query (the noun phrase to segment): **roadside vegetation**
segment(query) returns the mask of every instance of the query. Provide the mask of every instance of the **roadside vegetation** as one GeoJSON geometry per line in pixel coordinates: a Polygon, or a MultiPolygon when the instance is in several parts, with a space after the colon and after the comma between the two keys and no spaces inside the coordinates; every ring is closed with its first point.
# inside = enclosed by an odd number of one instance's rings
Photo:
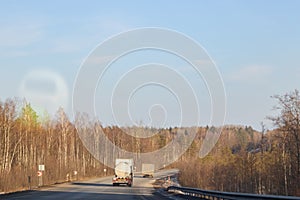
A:
{"type": "MultiPolygon", "coordinates": [[[[39,182],[37,174],[38,170],[38,165],[45,165],[45,170],[42,177],[43,181],[43,185],[46,185],[84,178],[104,175],[104,168],[102,164],[92,157],[88,151],[83,146],[74,126],[69,120],[62,108],[59,109],[54,119],[50,119],[49,115],[41,119],[28,103],[14,99],[9,99],[0,104],[0,192],[7,192],[38,187],[39,182]]],[[[112,173],[111,170],[106,173],[112,173]]]]}
{"type": "MultiPolygon", "coordinates": [[[[214,190],[263,194],[290,195],[300,196],[300,98],[298,90],[284,95],[278,95],[274,96],[278,103],[274,108],[279,112],[277,116],[267,117],[274,123],[274,129],[270,131],[266,131],[263,125],[260,132],[255,131],[250,127],[225,127],[221,136],[216,146],[208,156],[202,159],[198,158],[197,151],[184,161],[177,164],[181,172],[180,177],[180,181],[183,185],[193,187],[214,190]]],[[[195,149],[200,149],[201,141],[195,143],[195,149]]]]}

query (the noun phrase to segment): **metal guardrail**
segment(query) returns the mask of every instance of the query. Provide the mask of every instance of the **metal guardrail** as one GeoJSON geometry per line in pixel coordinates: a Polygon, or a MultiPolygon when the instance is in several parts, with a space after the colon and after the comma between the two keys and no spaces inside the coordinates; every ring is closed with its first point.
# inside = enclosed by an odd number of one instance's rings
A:
{"type": "Polygon", "coordinates": [[[199,189],[182,187],[171,186],[167,188],[168,192],[177,194],[185,196],[194,197],[193,199],[202,198],[202,199],[223,200],[244,200],[248,199],[265,200],[277,200],[275,199],[282,200],[300,200],[300,197],[287,196],[267,195],[263,195],[244,193],[228,192],[224,192],[207,190],[203,190],[199,189]]]}

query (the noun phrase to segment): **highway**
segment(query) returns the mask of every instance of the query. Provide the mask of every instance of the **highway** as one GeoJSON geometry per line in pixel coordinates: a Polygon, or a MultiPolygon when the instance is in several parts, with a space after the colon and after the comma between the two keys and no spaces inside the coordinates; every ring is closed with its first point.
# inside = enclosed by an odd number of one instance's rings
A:
{"type": "Polygon", "coordinates": [[[90,199],[113,200],[144,200],[169,199],[168,197],[163,195],[159,193],[154,189],[152,184],[155,180],[155,179],[169,176],[175,174],[178,170],[166,170],[155,173],[154,178],[143,178],[140,176],[135,176],[134,179],[133,187],[121,186],[112,186],[112,177],[106,177],[94,179],[86,181],[80,181],[71,183],[67,183],[51,186],[28,192],[24,192],[13,194],[0,196],[0,199],[14,199],[18,200],[43,199],[47,200],[52,199],[69,199],[73,200],[78,199],[90,199]]]}

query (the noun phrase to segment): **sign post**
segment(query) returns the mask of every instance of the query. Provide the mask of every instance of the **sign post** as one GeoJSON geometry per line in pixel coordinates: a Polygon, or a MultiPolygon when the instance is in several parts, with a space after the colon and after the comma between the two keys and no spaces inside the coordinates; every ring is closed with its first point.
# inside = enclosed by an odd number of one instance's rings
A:
{"type": "Polygon", "coordinates": [[[42,174],[42,172],[40,171],[37,172],[38,180],[38,185],[39,187],[43,185],[42,174]]]}
{"type": "Polygon", "coordinates": [[[43,171],[45,171],[45,165],[38,165],[38,170],[40,171],[37,172],[38,180],[38,184],[39,188],[41,186],[43,186],[43,171]]]}
{"type": "Polygon", "coordinates": [[[29,190],[31,190],[31,176],[28,176],[28,180],[29,190]]]}
{"type": "Polygon", "coordinates": [[[78,179],[78,172],[76,170],[73,172],[74,174],[76,182],[78,179]]]}

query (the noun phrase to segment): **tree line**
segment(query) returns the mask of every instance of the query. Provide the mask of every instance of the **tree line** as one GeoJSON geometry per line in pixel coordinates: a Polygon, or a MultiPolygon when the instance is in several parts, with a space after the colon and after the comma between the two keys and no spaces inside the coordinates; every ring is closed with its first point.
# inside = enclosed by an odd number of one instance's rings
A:
{"type": "MultiPolygon", "coordinates": [[[[101,141],[99,141],[99,133],[101,129],[112,143],[121,148],[127,151],[140,153],[153,151],[161,148],[171,141],[175,133],[175,129],[159,129],[140,127],[127,127],[123,128],[115,126],[103,127],[99,121],[90,119],[86,114],[78,114],[72,123],[62,108],[59,108],[55,116],[51,118],[49,115],[39,116],[28,102],[17,99],[8,99],[0,104],[0,192],[8,192],[34,188],[40,185],[38,174],[39,165],[45,165],[42,177],[43,186],[68,181],[72,181],[92,177],[98,177],[108,175],[113,175],[114,170],[102,164],[107,162],[104,160],[97,160],[97,155],[93,155],[88,151],[92,146],[98,154],[107,153],[105,147],[101,146],[101,141]],[[144,132],[159,133],[149,139],[137,138],[126,134],[127,131],[137,134],[144,132]],[[82,135],[78,134],[80,129],[84,129],[83,133],[89,141],[88,148],[83,144],[82,135]]],[[[106,159],[116,158],[123,155],[112,155],[106,159]]],[[[161,156],[166,160],[169,158],[161,156]]]]}
{"type": "MultiPolygon", "coordinates": [[[[78,115],[72,123],[63,109],[59,108],[55,116],[51,117],[47,115],[38,116],[29,103],[15,99],[8,99],[0,104],[0,192],[7,192],[37,187],[39,183],[37,175],[38,165],[45,165],[45,170],[42,178],[45,185],[91,177],[96,177],[113,174],[113,169],[107,167],[102,164],[108,162],[104,160],[97,160],[85,147],[77,131],[82,128],[89,139],[89,144],[100,154],[107,153],[105,147],[99,145],[99,130],[102,130],[110,141],[117,146],[127,151],[140,153],[151,152],[162,148],[171,142],[175,143],[174,138],[179,133],[189,134],[191,128],[177,127],[159,129],[146,127],[121,127],[113,126],[103,127],[99,121],[90,119],[84,115],[78,115]],[[152,137],[146,138],[138,138],[133,136],[142,132],[154,133],[152,137]],[[125,132],[132,132],[131,136],[125,132]]],[[[249,126],[222,126],[222,135],[213,149],[205,158],[199,158],[199,150],[204,141],[206,132],[215,127],[198,127],[196,135],[193,142],[185,153],[174,163],[170,167],[180,168],[179,180],[182,185],[204,189],[265,194],[300,195],[300,135],[300,100],[298,90],[284,95],[273,96],[279,103],[275,106],[278,116],[268,117],[274,124],[274,129],[266,132],[263,125],[261,131],[257,131],[249,126]]],[[[170,158],[166,155],[161,155],[161,159],[167,163],[170,158]]],[[[122,155],[111,155],[117,157],[122,155]]],[[[174,154],[178,153],[174,149],[174,154]]]]}
{"type": "MultiPolygon", "coordinates": [[[[278,104],[273,107],[277,112],[276,116],[267,117],[274,123],[274,130],[266,131],[263,124],[260,132],[255,131],[250,127],[246,127],[224,128],[221,137],[213,151],[206,157],[202,159],[198,158],[196,154],[189,158],[187,162],[179,162],[177,164],[181,172],[179,177],[182,184],[186,186],[215,190],[264,194],[287,195],[300,195],[300,123],[300,94],[297,90],[283,95],[276,95],[272,97],[277,100],[278,104]]],[[[195,145],[201,146],[201,140],[195,145]]]]}
{"type": "MultiPolygon", "coordinates": [[[[45,170],[43,173],[43,184],[47,185],[71,180],[80,179],[84,177],[99,176],[104,174],[104,166],[91,156],[91,155],[83,146],[74,126],[70,121],[61,107],[53,120],[47,114],[42,120],[28,103],[15,99],[10,99],[0,103],[0,192],[6,192],[25,189],[38,186],[38,179],[37,175],[38,169],[38,165],[45,165],[45,170]]],[[[112,173],[110,170],[106,173],[112,173]]]]}

